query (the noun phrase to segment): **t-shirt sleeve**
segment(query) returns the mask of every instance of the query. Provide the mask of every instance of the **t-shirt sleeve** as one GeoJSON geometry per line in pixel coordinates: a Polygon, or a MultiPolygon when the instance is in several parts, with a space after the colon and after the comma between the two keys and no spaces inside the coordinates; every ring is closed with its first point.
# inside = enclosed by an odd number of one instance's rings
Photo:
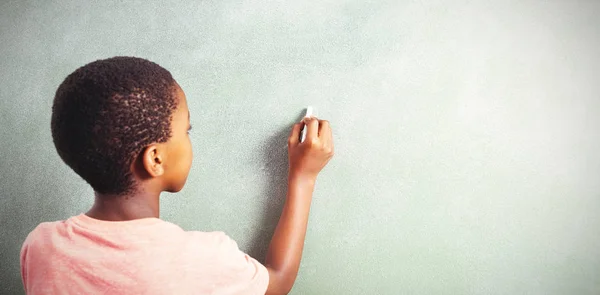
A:
{"type": "Polygon", "coordinates": [[[269,281],[269,275],[265,266],[239,249],[237,243],[223,232],[214,232],[209,235],[214,235],[215,257],[214,269],[215,273],[215,294],[265,294],[269,281]]]}
{"type": "Polygon", "coordinates": [[[29,246],[28,244],[28,240],[25,240],[20,251],[20,259],[21,277],[24,288],[27,293],[27,255],[29,246]]]}

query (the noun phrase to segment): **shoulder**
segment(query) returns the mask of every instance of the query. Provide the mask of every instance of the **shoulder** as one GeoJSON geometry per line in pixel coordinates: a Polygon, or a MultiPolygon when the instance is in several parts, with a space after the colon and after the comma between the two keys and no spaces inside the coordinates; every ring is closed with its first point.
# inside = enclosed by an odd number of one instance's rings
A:
{"type": "Polygon", "coordinates": [[[24,246],[26,246],[34,243],[37,241],[44,240],[50,237],[54,233],[63,225],[65,221],[55,221],[53,222],[45,222],[41,223],[34,228],[27,236],[24,242],[24,246]]]}
{"type": "Polygon", "coordinates": [[[20,252],[21,262],[23,263],[27,257],[34,253],[42,251],[44,247],[51,244],[53,237],[59,230],[63,225],[65,221],[56,221],[52,222],[45,222],[41,223],[37,226],[28,234],[23,243],[20,252]]]}
{"type": "Polygon", "coordinates": [[[192,238],[196,243],[196,257],[203,257],[203,265],[209,266],[211,274],[211,279],[216,288],[220,290],[228,290],[236,294],[264,294],[267,288],[269,279],[268,271],[262,264],[239,249],[238,244],[229,236],[225,233],[220,231],[214,232],[188,232],[192,238]]]}

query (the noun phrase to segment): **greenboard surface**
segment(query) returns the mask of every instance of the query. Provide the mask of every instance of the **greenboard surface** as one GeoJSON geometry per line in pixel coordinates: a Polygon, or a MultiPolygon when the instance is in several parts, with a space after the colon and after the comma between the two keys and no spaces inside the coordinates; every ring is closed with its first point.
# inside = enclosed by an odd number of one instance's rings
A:
{"type": "Polygon", "coordinates": [[[18,252],[28,232],[41,222],[64,219],[88,210],[94,197],[90,188],[61,162],[52,143],[49,124],[53,93],[67,74],[91,61],[121,54],[147,58],[169,69],[187,94],[193,128],[194,161],[188,182],[182,193],[162,195],[161,217],[188,230],[223,230],[236,240],[241,248],[261,260],[279,215],[286,188],[286,138],[291,124],[297,121],[306,105],[314,105],[320,117],[331,121],[337,153],[318,179],[300,272],[292,294],[600,294],[600,17],[600,1],[351,1],[15,1],[0,1],[0,186],[0,293],[21,294],[18,252]]]}

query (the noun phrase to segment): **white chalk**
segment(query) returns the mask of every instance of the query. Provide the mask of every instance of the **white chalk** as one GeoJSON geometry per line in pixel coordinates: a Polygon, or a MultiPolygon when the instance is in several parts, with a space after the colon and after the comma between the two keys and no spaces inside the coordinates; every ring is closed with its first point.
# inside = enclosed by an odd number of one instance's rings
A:
{"type": "MultiPolygon", "coordinates": [[[[313,111],[313,110],[312,106],[308,106],[306,110],[306,113],[304,118],[312,117],[313,111]]],[[[302,142],[305,140],[306,136],[306,125],[304,125],[301,131],[301,138],[300,142],[302,142]]]]}
{"type": "Polygon", "coordinates": [[[313,114],[313,108],[312,106],[308,106],[307,108],[305,117],[311,117],[313,114]]]}

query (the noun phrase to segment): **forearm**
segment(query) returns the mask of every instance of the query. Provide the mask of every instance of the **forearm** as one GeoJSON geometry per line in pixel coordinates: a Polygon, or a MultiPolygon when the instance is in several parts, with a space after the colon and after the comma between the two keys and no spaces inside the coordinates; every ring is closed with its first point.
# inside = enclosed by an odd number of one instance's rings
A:
{"type": "Polygon", "coordinates": [[[288,181],[288,191],[287,196],[280,219],[276,228],[270,244],[266,259],[266,265],[269,270],[270,280],[269,289],[282,291],[275,293],[286,294],[291,288],[297,275],[303,249],[311,201],[315,183],[315,177],[306,177],[290,173],[288,181]]]}

